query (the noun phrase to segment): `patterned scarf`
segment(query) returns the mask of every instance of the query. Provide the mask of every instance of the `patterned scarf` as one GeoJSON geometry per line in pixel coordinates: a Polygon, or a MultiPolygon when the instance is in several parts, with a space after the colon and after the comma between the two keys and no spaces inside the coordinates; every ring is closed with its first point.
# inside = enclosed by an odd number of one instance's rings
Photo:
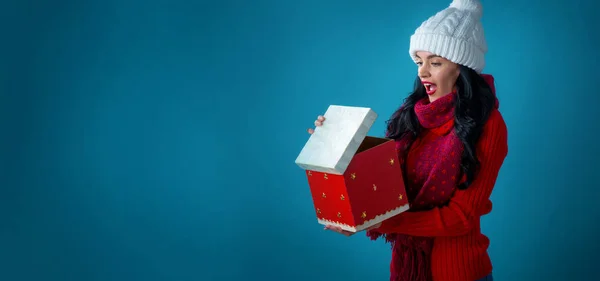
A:
{"type": "MultiPolygon", "coordinates": [[[[454,92],[430,103],[427,97],[419,101],[414,108],[417,117],[422,127],[439,136],[434,142],[421,149],[418,155],[408,151],[409,145],[413,147],[420,146],[420,140],[407,137],[396,141],[396,145],[404,175],[411,212],[427,210],[445,204],[450,198],[458,183],[457,179],[460,174],[460,159],[462,151],[462,144],[453,132],[454,108],[455,93],[454,92]],[[409,171],[405,170],[408,162],[415,168],[409,171]]],[[[385,237],[386,241],[391,243],[399,262],[392,265],[392,281],[408,280],[415,281],[431,281],[430,256],[433,245],[433,238],[427,237],[418,237],[399,234],[386,234],[385,237]]],[[[366,233],[373,240],[383,235],[373,230],[366,233]]]]}
{"type": "MultiPolygon", "coordinates": [[[[454,102],[456,98],[456,91],[430,103],[427,97],[419,101],[413,108],[422,127],[439,136],[434,142],[421,149],[417,156],[409,150],[409,146],[416,147],[420,145],[420,140],[409,136],[395,141],[403,172],[411,212],[424,211],[444,205],[449,201],[455,189],[465,178],[460,169],[460,161],[463,145],[453,131],[454,125],[454,102]],[[414,169],[406,171],[407,161],[414,169]]],[[[382,234],[372,230],[366,233],[373,241],[383,235],[391,245],[398,262],[391,266],[391,281],[431,281],[431,254],[433,246],[433,237],[419,237],[400,234],[382,234]]],[[[495,90],[494,79],[492,75],[482,74],[494,94],[495,90]]],[[[495,108],[500,107],[497,98],[495,108]]]]}

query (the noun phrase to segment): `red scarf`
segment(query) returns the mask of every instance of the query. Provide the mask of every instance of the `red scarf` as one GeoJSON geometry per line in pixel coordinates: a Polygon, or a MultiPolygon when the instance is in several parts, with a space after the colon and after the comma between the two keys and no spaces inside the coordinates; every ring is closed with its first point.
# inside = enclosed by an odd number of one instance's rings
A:
{"type": "MultiPolygon", "coordinates": [[[[444,205],[451,197],[456,187],[465,179],[460,169],[460,161],[463,145],[453,131],[454,125],[454,102],[457,94],[453,92],[430,103],[427,96],[415,104],[414,110],[422,127],[433,132],[439,136],[432,144],[420,150],[420,155],[409,154],[409,143],[412,147],[419,145],[419,140],[408,137],[395,141],[404,175],[411,212],[428,210],[444,205]],[[410,161],[415,170],[407,171],[405,167],[407,161],[410,161]]],[[[386,234],[385,237],[386,241],[391,243],[399,262],[392,265],[390,281],[432,281],[430,266],[433,238],[429,237],[418,237],[399,234],[386,234]]],[[[366,233],[373,241],[383,235],[373,230],[366,233]]],[[[489,75],[482,75],[495,93],[493,77],[489,75]]]]}

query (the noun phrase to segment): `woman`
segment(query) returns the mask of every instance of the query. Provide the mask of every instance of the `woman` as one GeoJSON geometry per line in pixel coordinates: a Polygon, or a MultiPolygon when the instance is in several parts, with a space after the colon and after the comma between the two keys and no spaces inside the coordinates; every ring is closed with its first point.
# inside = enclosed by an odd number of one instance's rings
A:
{"type": "MultiPolygon", "coordinates": [[[[409,53],[417,65],[418,73],[414,91],[387,122],[387,137],[394,139],[401,162],[410,205],[410,210],[372,227],[366,233],[372,240],[382,236],[392,244],[391,280],[414,281],[465,281],[492,280],[492,265],[487,252],[490,240],[480,231],[480,217],[491,211],[491,203],[489,199],[499,171],[507,154],[507,128],[498,109],[493,76],[480,74],[484,66],[484,54],[487,50],[480,21],[481,15],[481,4],[477,1],[455,0],[450,6],[422,23],[411,38],[409,53]]],[[[324,228],[348,235],[352,235],[332,225],[324,228]]],[[[319,115],[314,125],[321,126],[326,120],[319,115]]]]}

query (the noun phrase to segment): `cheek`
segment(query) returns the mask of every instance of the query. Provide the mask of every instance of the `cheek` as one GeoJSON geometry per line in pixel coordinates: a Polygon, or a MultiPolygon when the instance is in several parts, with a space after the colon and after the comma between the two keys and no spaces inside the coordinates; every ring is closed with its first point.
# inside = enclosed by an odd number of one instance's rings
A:
{"type": "Polygon", "coordinates": [[[447,71],[444,76],[445,84],[449,85],[450,86],[454,86],[458,77],[460,73],[458,70],[453,70],[455,69],[448,71],[447,71]]]}
{"type": "Polygon", "coordinates": [[[460,70],[458,69],[457,69],[453,71],[453,73],[452,77],[454,81],[458,78],[460,74],[460,70]]]}
{"type": "Polygon", "coordinates": [[[435,78],[438,82],[436,83],[441,84],[442,84],[448,87],[453,87],[458,77],[459,73],[458,71],[452,70],[447,70],[443,71],[440,71],[435,74],[435,78]]]}

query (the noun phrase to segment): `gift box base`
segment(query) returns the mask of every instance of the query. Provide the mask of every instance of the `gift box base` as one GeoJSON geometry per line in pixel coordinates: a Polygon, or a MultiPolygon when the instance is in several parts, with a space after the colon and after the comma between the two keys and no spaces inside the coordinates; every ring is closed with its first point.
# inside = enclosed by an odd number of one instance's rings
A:
{"type": "Polygon", "coordinates": [[[344,230],[351,232],[359,232],[379,223],[384,221],[408,210],[409,208],[409,203],[397,207],[397,208],[383,214],[377,216],[371,220],[366,221],[360,225],[354,226],[324,219],[318,218],[318,223],[324,225],[328,225],[340,227],[344,230]]]}

